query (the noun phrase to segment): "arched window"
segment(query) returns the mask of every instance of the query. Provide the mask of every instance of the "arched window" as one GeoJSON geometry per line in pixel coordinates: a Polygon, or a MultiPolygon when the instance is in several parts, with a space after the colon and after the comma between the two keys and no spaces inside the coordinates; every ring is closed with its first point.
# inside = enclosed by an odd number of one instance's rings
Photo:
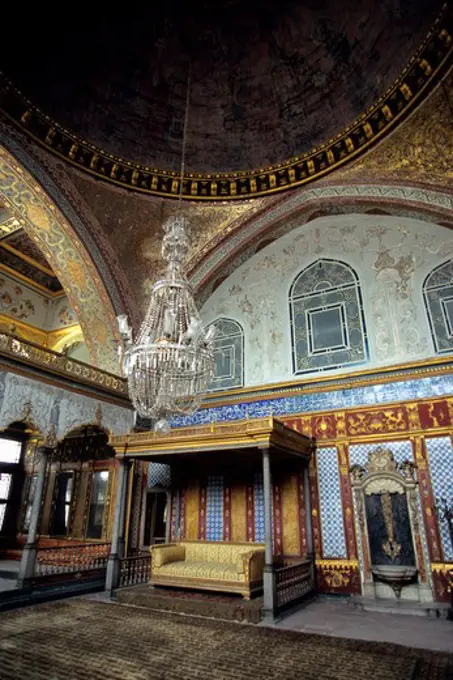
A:
{"type": "Polygon", "coordinates": [[[439,354],[453,351],[453,260],[450,260],[435,268],[426,278],[423,284],[423,296],[435,350],[439,354]]]}
{"type": "Polygon", "coordinates": [[[218,390],[229,389],[243,386],[244,362],[244,334],[242,326],[234,320],[222,318],[217,320],[212,324],[216,329],[216,334],[213,342],[213,346],[216,365],[216,371],[214,379],[211,384],[210,391],[218,390]]]}
{"type": "Polygon", "coordinates": [[[357,275],[353,269],[343,262],[327,259],[320,259],[310,265],[298,275],[291,286],[289,298],[292,340],[293,372],[298,374],[331,369],[360,364],[368,359],[368,346],[361,291],[357,275]]]}

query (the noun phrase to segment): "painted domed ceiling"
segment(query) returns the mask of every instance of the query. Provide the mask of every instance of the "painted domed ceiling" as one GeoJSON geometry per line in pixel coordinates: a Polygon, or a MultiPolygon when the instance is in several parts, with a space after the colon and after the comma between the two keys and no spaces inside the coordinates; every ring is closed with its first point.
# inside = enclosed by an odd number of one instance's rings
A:
{"type": "MultiPolygon", "coordinates": [[[[135,177],[136,189],[153,189],[152,170],[175,171],[179,169],[189,64],[191,64],[190,115],[188,126],[186,171],[206,174],[244,172],[284,163],[313,150],[340,134],[391,87],[425,39],[443,4],[438,0],[296,0],[194,0],[185,3],[169,0],[164,3],[142,3],[131,11],[107,12],[94,4],[88,17],[74,17],[59,26],[29,14],[21,24],[21,40],[27,44],[28,50],[6,49],[3,61],[4,75],[40,110],[75,135],[111,155],[139,165],[144,174],[135,177]]],[[[113,163],[101,166],[93,155],[86,167],[118,182],[121,178],[113,163]]],[[[69,151],[61,140],[59,152],[82,165],[77,144],[69,151]]],[[[45,137],[47,145],[57,144],[58,134],[50,130],[45,137]]],[[[206,190],[213,198],[223,196],[217,186],[206,190]]],[[[390,108],[384,116],[396,117],[390,108]]]]}

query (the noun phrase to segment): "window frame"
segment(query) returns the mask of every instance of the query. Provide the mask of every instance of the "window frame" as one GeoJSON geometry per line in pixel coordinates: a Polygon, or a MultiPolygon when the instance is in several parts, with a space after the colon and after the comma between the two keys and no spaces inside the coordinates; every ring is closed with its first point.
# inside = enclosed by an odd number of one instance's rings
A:
{"type": "Polygon", "coordinates": [[[16,518],[11,514],[11,508],[20,504],[20,496],[22,488],[24,475],[23,463],[25,446],[25,438],[15,436],[7,431],[1,432],[0,441],[7,440],[16,442],[19,446],[19,458],[14,462],[0,462],[0,474],[6,474],[11,475],[11,479],[6,499],[0,499],[0,505],[5,508],[0,527],[0,536],[6,536],[12,532],[15,524],[14,534],[19,530],[19,511],[15,512],[16,518]]]}
{"type": "Polygon", "coordinates": [[[108,506],[109,485],[111,480],[111,471],[108,467],[103,469],[93,470],[91,474],[89,488],[88,492],[89,496],[87,500],[86,523],[85,538],[96,541],[97,540],[101,540],[105,537],[106,531],[106,509],[108,506]],[[107,474],[105,487],[104,500],[102,504],[98,503],[93,503],[93,495],[95,487],[94,482],[94,478],[96,474],[103,474],[103,472],[107,474]],[[100,527],[101,531],[99,536],[94,536],[90,535],[90,519],[93,506],[102,506],[102,519],[100,527]]]}
{"type": "MultiPolygon", "coordinates": [[[[353,267],[344,261],[328,258],[318,258],[307,265],[294,277],[289,289],[288,296],[291,348],[292,371],[294,376],[319,373],[338,369],[367,364],[370,359],[370,353],[363,297],[359,276],[353,267]],[[340,329],[341,335],[345,342],[344,346],[331,346],[316,350],[310,316],[317,311],[324,311],[335,307],[340,309],[341,325],[340,329]],[[306,292],[299,292],[298,287],[304,275],[309,276],[312,270],[316,271],[319,265],[321,270],[323,264],[338,265],[346,270],[350,277],[343,283],[331,284],[324,270],[321,274],[321,279],[306,292]],[[310,298],[340,294],[350,290],[354,290],[354,303],[357,309],[357,328],[350,328],[350,321],[352,317],[348,316],[347,307],[349,302],[344,299],[328,301],[311,309],[308,305],[310,298]],[[361,356],[356,359],[335,361],[335,353],[344,352],[353,352],[354,348],[351,344],[351,335],[355,332],[360,332],[361,336],[360,350],[361,356]],[[306,343],[307,351],[306,356],[314,360],[312,365],[300,366],[300,355],[297,346],[301,340],[306,343]],[[333,357],[332,363],[314,363],[322,356],[333,357]],[[304,321],[303,330],[296,325],[296,317],[303,314],[304,321]],[[305,338],[299,334],[305,332],[305,338]],[[306,300],[307,308],[303,307],[306,300]]],[[[315,280],[315,274],[311,275],[315,280]]]]}
{"type": "MultiPolygon", "coordinates": [[[[237,330],[220,337],[233,340],[240,338],[240,356],[241,360],[240,365],[240,375],[236,376],[232,375],[234,383],[227,386],[223,385],[215,386],[216,376],[213,379],[208,389],[208,393],[210,393],[242,388],[244,386],[245,366],[245,338],[244,329],[241,323],[234,319],[229,317],[220,317],[208,325],[208,329],[211,327],[217,328],[217,325],[222,322],[226,322],[232,325],[237,330]]],[[[236,348],[234,344],[227,346],[233,348],[233,360],[236,361],[236,348]]],[[[216,339],[214,336],[213,345],[213,352],[215,353],[216,349],[215,347],[216,339]]],[[[228,376],[220,376],[217,380],[228,379],[228,376]]]]}
{"type": "Polygon", "coordinates": [[[445,306],[445,302],[453,302],[453,279],[438,283],[431,284],[430,281],[443,269],[449,267],[453,270],[453,259],[450,258],[431,269],[424,279],[422,286],[422,296],[424,304],[426,316],[435,354],[441,355],[453,353],[453,324],[452,324],[445,306]],[[442,318],[445,329],[445,336],[438,333],[439,328],[436,322],[436,316],[434,307],[436,303],[439,307],[438,313],[442,318]],[[441,291],[446,291],[446,295],[442,297],[441,291]],[[452,292],[447,292],[449,288],[452,292]],[[443,344],[448,346],[442,347],[443,344]]]}
{"type": "Polygon", "coordinates": [[[69,537],[72,531],[72,525],[73,521],[72,514],[73,504],[75,496],[75,491],[76,474],[74,470],[61,470],[55,473],[52,495],[52,509],[49,524],[49,536],[57,538],[61,537],[65,538],[69,537]],[[60,496],[56,497],[57,487],[59,482],[59,478],[64,476],[72,481],[69,501],[66,497],[67,491],[67,485],[66,485],[63,503],[63,515],[66,519],[66,511],[68,511],[68,518],[66,524],[66,529],[64,533],[57,531],[60,527],[55,525],[56,521],[57,504],[60,500],[60,496]]]}

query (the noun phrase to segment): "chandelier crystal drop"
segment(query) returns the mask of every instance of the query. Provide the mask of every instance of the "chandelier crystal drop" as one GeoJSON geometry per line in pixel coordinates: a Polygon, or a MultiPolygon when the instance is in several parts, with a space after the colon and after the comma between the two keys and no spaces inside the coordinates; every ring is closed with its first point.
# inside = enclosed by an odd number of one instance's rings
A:
{"type": "Polygon", "coordinates": [[[171,429],[167,419],[172,415],[189,415],[197,410],[214,376],[215,365],[212,344],[215,333],[214,328],[204,329],[190,286],[184,274],[182,265],[189,249],[188,220],[181,213],[170,218],[163,226],[165,232],[162,245],[162,256],[168,262],[166,278],[154,284],[147,313],[134,343],[132,343],[132,333],[125,316],[118,317],[119,329],[125,344],[123,368],[128,380],[129,394],[136,411],[142,416],[155,419],[154,431],[164,435],[171,429]]]}

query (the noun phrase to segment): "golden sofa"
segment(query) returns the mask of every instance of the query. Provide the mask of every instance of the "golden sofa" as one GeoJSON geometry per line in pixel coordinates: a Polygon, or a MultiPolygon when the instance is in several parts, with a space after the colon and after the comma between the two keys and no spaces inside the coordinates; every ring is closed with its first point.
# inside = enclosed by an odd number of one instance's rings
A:
{"type": "Polygon", "coordinates": [[[248,600],[252,593],[262,589],[265,550],[262,544],[250,543],[224,543],[204,541],[183,541],[178,543],[160,544],[151,547],[152,558],[151,573],[151,584],[169,586],[238,593],[248,600]]]}

